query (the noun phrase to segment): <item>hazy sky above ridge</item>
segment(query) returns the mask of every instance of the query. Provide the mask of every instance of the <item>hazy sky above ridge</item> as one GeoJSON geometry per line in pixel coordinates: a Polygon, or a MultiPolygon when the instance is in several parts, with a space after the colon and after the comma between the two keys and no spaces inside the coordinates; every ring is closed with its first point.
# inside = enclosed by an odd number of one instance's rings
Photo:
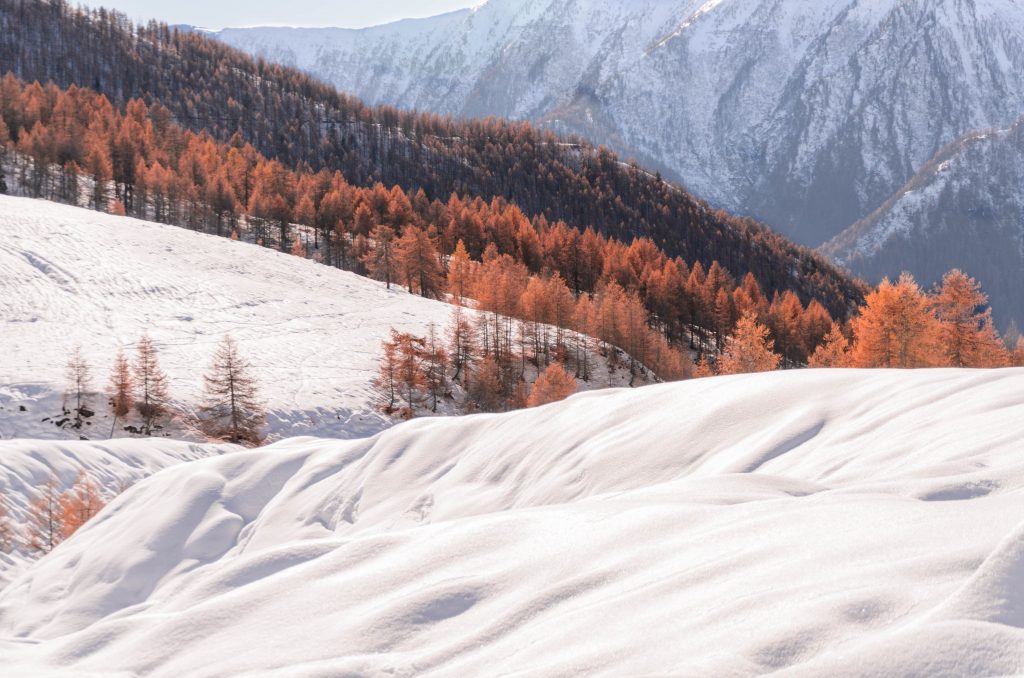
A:
{"type": "Polygon", "coordinates": [[[411,17],[425,17],[480,4],[482,0],[345,0],[326,1],[320,0],[182,0],[93,0],[85,4],[94,7],[104,6],[122,11],[134,20],[157,19],[172,24],[186,24],[208,28],[238,27],[270,25],[364,27],[411,17]]]}

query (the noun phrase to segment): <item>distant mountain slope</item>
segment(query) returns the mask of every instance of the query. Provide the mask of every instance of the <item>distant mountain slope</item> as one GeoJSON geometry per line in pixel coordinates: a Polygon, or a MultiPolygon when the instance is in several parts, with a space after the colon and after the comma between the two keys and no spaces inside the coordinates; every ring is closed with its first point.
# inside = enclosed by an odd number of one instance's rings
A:
{"type": "Polygon", "coordinates": [[[900,192],[865,219],[852,226],[821,248],[840,262],[869,277],[896,276],[903,269],[912,270],[925,280],[936,280],[945,271],[956,266],[978,277],[992,298],[997,323],[1005,327],[1011,320],[1024,325],[1024,118],[1006,129],[969,133],[939,152],[900,192]]]}
{"type": "Polygon", "coordinates": [[[1024,111],[1024,5],[1006,0],[824,0],[800,2],[789,0],[637,0],[490,0],[474,10],[360,30],[228,29],[219,38],[246,51],[302,68],[370,102],[471,116],[496,115],[529,120],[580,133],[659,166],[700,196],[729,209],[756,216],[805,244],[817,246],[876,208],[906,182],[937,150],[969,130],[1007,126],[1024,111]]]}
{"type": "Polygon", "coordinates": [[[37,0],[0,0],[0,69],[10,69],[22,79],[74,84],[101,92],[120,105],[133,96],[159,101],[169,109],[162,114],[194,129],[205,129],[225,142],[238,132],[266,154],[294,166],[304,164],[341,170],[352,184],[365,185],[379,181],[445,200],[454,192],[467,197],[505,197],[530,216],[565,221],[582,229],[590,226],[627,242],[637,236],[649,236],[668,253],[708,267],[716,259],[738,278],[751,271],[767,294],[794,289],[805,303],[815,296],[835,315],[845,315],[862,294],[861,286],[819,256],[751,221],[732,218],[657,177],[581,140],[545,134],[524,123],[513,124],[495,120],[454,122],[435,115],[400,113],[392,108],[371,108],[296,71],[252,59],[200,33],[176,31],[155,24],[135,31],[124,17],[104,11],[84,13],[61,2],[48,3],[37,0]]]}
{"type": "Polygon", "coordinates": [[[1021,371],[832,371],[771,373],[584,395],[550,407],[503,415],[411,422],[368,440],[330,443],[308,439],[171,468],[135,486],[100,516],[0,594],[0,649],[6,670],[19,674],[217,676],[731,675],[1017,675],[1024,669],[1024,591],[1019,587],[1024,555],[1022,514],[1024,409],[1021,371]]]}
{"type": "MultiPolygon", "coordinates": [[[[347,438],[375,433],[391,423],[376,411],[372,382],[383,341],[392,327],[422,335],[431,321],[444,328],[450,317],[449,305],[388,289],[382,284],[308,260],[239,242],[177,228],[33,200],[0,196],[0,438],[63,438],[69,434],[43,418],[58,415],[66,383],[64,366],[70,349],[79,344],[92,367],[94,389],[103,391],[117,350],[131,352],[141,333],[148,331],[158,347],[161,364],[170,377],[170,398],[188,409],[201,399],[204,373],[223,334],[231,333],[254,366],[268,407],[271,438],[310,434],[347,438]]],[[[106,439],[111,430],[103,395],[91,399],[99,414],[83,434],[92,439],[106,439]]],[[[172,426],[177,438],[188,433],[172,426]]]]}

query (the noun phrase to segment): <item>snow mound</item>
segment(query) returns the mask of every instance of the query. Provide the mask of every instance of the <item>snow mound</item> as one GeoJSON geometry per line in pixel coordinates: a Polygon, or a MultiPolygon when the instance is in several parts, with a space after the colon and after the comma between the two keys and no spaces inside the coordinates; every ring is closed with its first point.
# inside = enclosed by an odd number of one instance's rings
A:
{"type": "Polygon", "coordinates": [[[807,371],[712,379],[633,390],[584,394],[548,407],[506,415],[413,421],[362,441],[291,440],[265,449],[200,460],[168,469],[133,487],[104,513],[0,594],[0,655],[13,673],[89,672],[163,676],[262,675],[753,675],[782,670],[797,675],[992,675],[1024,672],[1024,631],[1020,624],[1021,507],[1024,503],[1024,370],[937,372],[807,371]]]}
{"type": "MultiPolygon", "coordinates": [[[[109,500],[134,484],[158,471],[177,464],[223,453],[235,448],[228,446],[216,446],[157,440],[141,445],[125,439],[100,443],[86,442],[22,441],[0,441],[0,496],[13,524],[25,526],[31,504],[40,496],[45,485],[53,479],[59,492],[69,489],[84,472],[102,496],[109,500]]],[[[0,553],[0,590],[27,563],[36,558],[20,546],[10,553],[0,553]]]]}
{"type": "MultiPolygon", "coordinates": [[[[450,317],[450,306],[385,288],[383,284],[307,260],[247,244],[182,229],[35,200],[0,195],[0,438],[62,438],[70,435],[52,424],[60,416],[66,354],[78,343],[93,369],[95,388],[104,388],[117,350],[133,351],[140,334],[148,332],[157,346],[163,368],[170,376],[170,397],[188,408],[201,398],[202,376],[219,341],[229,331],[255,366],[269,410],[269,432],[272,438],[306,435],[349,438],[375,434],[391,423],[374,409],[370,383],[379,359],[380,343],[391,327],[423,335],[430,321],[444,327],[450,317]]],[[[112,428],[102,395],[90,402],[99,413],[82,432],[89,439],[106,438],[112,428]]],[[[185,430],[171,429],[176,438],[187,434],[185,430]]]]}
{"type": "Polygon", "coordinates": [[[1024,522],[1020,527],[1010,534],[988,558],[959,592],[953,596],[943,611],[943,616],[955,619],[969,619],[1006,625],[1024,629],[1024,522]]]}

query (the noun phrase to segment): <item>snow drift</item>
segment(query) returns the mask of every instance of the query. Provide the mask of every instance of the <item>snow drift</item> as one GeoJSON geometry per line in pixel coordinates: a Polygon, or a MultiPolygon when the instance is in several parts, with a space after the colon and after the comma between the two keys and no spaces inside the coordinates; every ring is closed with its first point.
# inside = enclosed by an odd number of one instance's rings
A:
{"type": "MultiPolygon", "coordinates": [[[[52,480],[60,493],[69,489],[84,471],[105,500],[111,498],[149,475],[173,465],[223,453],[237,449],[232,446],[201,445],[163,440],[150,441],[145,444],[135,444],[126,440],[99,442],[19,441],[0,441],[0,497],[12,523],[18,527],[26,524],[31,505],[41,495],[46,484],[52,480]]],[[[20,546],[7,553],[0,552],[0,590],[17,572],[38,557],[20,546]]]]}
{"type": "Polygon", "coordinates": [[[126,492],[91,523],[0,594],[0,660],[12,673],[56,671],[163,675],[369,676],[374,675],[750,675],[782,670],[793,675],[994,675],[1024,672],[1024,455],[1024,371],[898,372],[809,371],[711,379],[635,390],[584,394],[550,407],[504,415],[410,422],[366,440],[342,442],[298,439],[264,449],[191,462],[162,471],[126,492]]]}

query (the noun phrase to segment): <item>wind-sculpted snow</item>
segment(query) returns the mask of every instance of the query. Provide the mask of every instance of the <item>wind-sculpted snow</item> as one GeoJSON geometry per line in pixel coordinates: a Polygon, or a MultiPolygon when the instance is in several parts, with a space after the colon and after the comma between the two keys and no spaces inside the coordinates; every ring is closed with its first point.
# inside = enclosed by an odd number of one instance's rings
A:
{"type": "MultiPolygon", "coordinates": [[[[391,423],[375,410],[371,384],[384,339],[391,327],[423,335],[429,322],[445,327],[451,307],[307,260],[247,244],[167,226],[39,201],[0,196],[0,439],[69,437],[60,427],[67,354],[78,343],[92,368],[94,390],[105,390],[116,352],[122,348],[132,359],[135,343],[147,331],[156,344],[174,403],[189,411],[201,399],[204,373],[223,334],[231,333],[253,365],[269,410],[269,433],[272,438],[309,434],[348,438],[376,433],[391,423]]],[[[125,434],[109,420],[105,396],[96,393],[89,401],[98,414],[86,427],[69,435],[98,439],[125,434]]],[[[188,431],[172,427],[175,436],[188,436],[188,431]]]]}
{"type": "Polygon", "coordinates": [[[0,589],[38,557],[25,543],[24,531],[33,502],[41,497],[49,483],[53,483],[56,492],[62,493],[72,487],[84,472],[103,501],[108,501],[134,484],[158,471],[176,464],[221,454],[237,449],[231,446],[200,445],[159,439],[140,446],[125,439],[99,442],[28,440],[0,441],[0,498],[11,522],[19,531],[18,543],[8,552],[0,551],[0,589]]]}
{"type": "Polygon", "coordinates": [[[299,440],[172,467],[133,487],[93,522],[0,594],[0,657],[11,672],[177,676],[576,675],[754,675],[780,670],[791,675],[1004,675],[1024,672],[1024,554],[1024,370],[891,372],[807,371],[723,378],[578,396],[553,406],[505,415],[411,422],[362,441],[299,440]]]}

